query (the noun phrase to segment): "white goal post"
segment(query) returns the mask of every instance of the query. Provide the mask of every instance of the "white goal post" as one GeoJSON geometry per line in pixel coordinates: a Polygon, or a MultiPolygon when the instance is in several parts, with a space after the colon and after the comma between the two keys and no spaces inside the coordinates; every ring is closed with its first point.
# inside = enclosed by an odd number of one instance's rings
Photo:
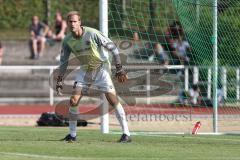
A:
{"type": "MultiPolygon", "coordinates": [[[[99,24],[100,30],[104,35],[108,37],[108,0],[99,0],[99,24]]],[[[109,133],[109,120],[108,107],[109,109],[108,103],[106,99],[104,94],[103,93],[101,97],[102,101],[101,114],[103,114],[100,119],[101,121],[101,132],[104,133],[109,133]]],[[[101,51],[104,52],[104,50],[101,51]]]]}

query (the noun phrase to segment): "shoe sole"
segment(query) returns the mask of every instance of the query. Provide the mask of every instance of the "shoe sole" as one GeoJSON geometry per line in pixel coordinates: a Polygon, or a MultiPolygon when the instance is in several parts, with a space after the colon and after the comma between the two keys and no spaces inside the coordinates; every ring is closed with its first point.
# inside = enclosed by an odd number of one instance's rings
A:
{"type": "Polygon", "coordinates": [[[120,143],[131,143],[132,141],[133,140],[129,140],[125,141],[117,141],[120,143]]]}

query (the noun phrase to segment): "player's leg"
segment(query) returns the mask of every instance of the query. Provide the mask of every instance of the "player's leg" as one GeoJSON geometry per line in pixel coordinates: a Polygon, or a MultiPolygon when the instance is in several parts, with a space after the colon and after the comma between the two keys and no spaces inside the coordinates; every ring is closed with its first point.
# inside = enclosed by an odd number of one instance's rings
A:
{"type": "Polygon", "coordinates": [[[57,41],[60,41],[64,39],[65,35],[64,33],[58,33],[60,34],[56,35],[54,39],[57,41]]]}
{"type": "Polygon", "coordinates": [[[121,126],[123,134],[120,139],[119,142],[131,142],[129,129],[128,126],[125,112],[121,104],[118,99],[118,97],[117,97],[115,92],[109,92],[105,93],[105,95],[108,101],[113,108],[114,106],[116,116],[119,122],[119,123],[121,126]]]}
{"type": "MultiPolygon", "coordinates": [[[[116,116],[121,126],[123,133],[123,134],[121,137],[120,142],[129,142],[131,141],[130,136],[130,134],[127,123],[125,112],[121,104],[120,104],[113,84],[108,69],[104,69],[100,69],[97,73],[94,79],[95,79],[93,86],[95,85],[101,92],[105,93],[105,95],[108,101],[115,110],[116,116]]],[[[107,66],[105,67],[107,68],[107,66]]]]}
{"type": "Polygon", "coordinates": [[[79,113],[79,109],[78,105],[80,100],[82,96],[81,92],[81,88],[79,88],[75,86],[74,85],[74,89],[71,97],[70,98],[69,116],[69,133],[63,140],[70,142],[72,141],[76,141],[77,129],[77,122],[79,113]]]}
{"type": "Polygon", "coordinates": [[[44,48],[45,48],[45,41],[46,41],[45,37],[39,37],[38,39],[40,47],[39,45],[39,47],[38,56],[41,57],[42,57],[44,48]]]}
{"type": "Polygon", "coordinates": [[[36,58],[37,54],[37,47],[38,49],[37,44],[37,39],[35,38],[31,38],[31,43],[30,43],[32,48],[31,48],[33,52],[33,56],[32,54],[33,59],[36,58]]]}

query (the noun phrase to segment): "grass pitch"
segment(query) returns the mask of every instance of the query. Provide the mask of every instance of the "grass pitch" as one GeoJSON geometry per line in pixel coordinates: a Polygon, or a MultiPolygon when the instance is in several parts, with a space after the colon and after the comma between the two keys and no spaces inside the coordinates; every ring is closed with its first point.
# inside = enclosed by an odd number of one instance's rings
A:
{"type": "Polygon", "coordinates": [[[31,127],[0,127],[0,160],[42,160],[46,159],[51,160],[57,159],[60,160],[100,160],[111,159],[115,160],[136,159],[152,159],[175,160],[183,159],[186,160],[235,160],[240,159],[239,152],[240,154],[240,136],[209,136],[173,135],[141,136],[132,136],[133,142],[128,144],[120,144],[116,142],[119,139],[120,135],[107,134],[102,134],[96,130],[88,130],[79,128],[78,133],[78,139],[76,143],[69,143],[58,141],[68,133],[68,127],[61,128],[31,127]]]}

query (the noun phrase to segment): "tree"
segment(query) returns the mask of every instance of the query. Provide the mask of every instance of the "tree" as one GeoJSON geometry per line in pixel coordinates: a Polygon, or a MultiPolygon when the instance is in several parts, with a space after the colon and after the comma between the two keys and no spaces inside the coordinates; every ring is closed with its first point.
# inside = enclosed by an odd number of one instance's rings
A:
{"type": "Polygon", "coordinates": [[[156,15],[155,13],[157,4],[154,0],[149,0],[149,6],[150,16],[148,30],[149,33],[153,33],[153,30],[155,26],[155,21],[154,23],[156,15]]]}

